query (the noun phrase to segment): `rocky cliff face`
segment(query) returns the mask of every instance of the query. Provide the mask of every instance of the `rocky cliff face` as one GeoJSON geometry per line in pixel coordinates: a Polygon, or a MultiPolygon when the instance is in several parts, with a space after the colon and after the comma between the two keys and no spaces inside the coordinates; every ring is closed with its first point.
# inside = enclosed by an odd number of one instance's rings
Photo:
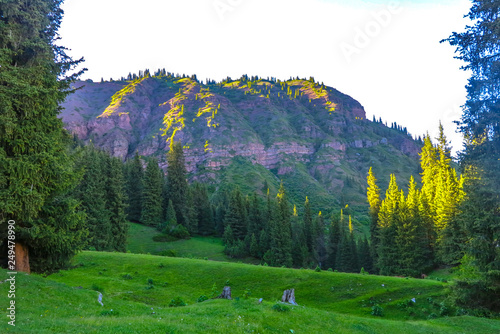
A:
{"type": "MultiPolygon", "coordinates": [[[[313,194],[303,193],[302,186],[293,187],[297,178],[313,191],[321,190],[323,198],[342,205],[346,200],[364,205],[364,178],[370,165],[384,177],[392,171],[405,177],[417,170],[416,160],[420,145],[401,132],[367,120],[364,109],[359,102],[333,89],[309,80],[290,80],[285,82],[243,78],[215,83],[202,84],[193,78],[182,78],[163,75],[133,80],[97,83],[77,82],[74,87],[79,89],[66,100],[61,116],[68,130],[83,140],[105,149],[121,159],[128,159],[137,152],[143,157],[158,156],[162,167],[166,168],[165,155],[172,140],[181,140],[185,148],[187,168],[193,177],[219,182],[228,176],[237,157],[240,164],[246,164],[245,171],[262,166],[269,172],[259,176],[263,179],[289,179],[291,193],[300,198],[313,194]]],[[[257,190],[260,182],[249,180],[257,190]]]]}

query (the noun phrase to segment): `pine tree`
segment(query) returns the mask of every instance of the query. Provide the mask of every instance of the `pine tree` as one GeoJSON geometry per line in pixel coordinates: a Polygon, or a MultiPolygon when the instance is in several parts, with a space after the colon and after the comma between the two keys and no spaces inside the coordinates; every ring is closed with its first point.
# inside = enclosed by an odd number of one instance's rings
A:
{"type": "Polygon", "coordinates": [[[500,222],[499,208],[500,204],[500,145],[499,99],[500,75],[498,70],[500,63],[500,14],[500,1],[487,1],[473,0],[472,8],[467,16],[473,23],[460,33],[454,33],[447,40],[452,46],[456,46],[457,57],[467,64],[463,67],[471,73],[467,87],[467,98],[460,123],[460,130],[466,139],[465,151],[461,158],[463,170],[467,176],[464,187],[467,194],[464,201],[460,206],[458,221],[462,224],[468,240],[465,255],[473,259],[472,266],[479,274],[479,278],[467,278],[457,282],[457,300],[461,307],[478,307],[499,312],[500,308],[500,254],[499,250],[500,222]]]}
{"type": "Polygon", "coordinates": [[[381,275],[393,275],[397,273],[398,269],[398,262],[399,256],[396,241],[396,228],[399,220],[398,213],[400,205],[401,197],[395,177],[392,173],[391,175],[389,186],[386,192],[385,199],[382,201],[379,213],[379,234],[378,232],[379,237],[377,251],[378,258],[376,263],[381,275]]]}
{"type": "Polygon", "coordinates": [[[142,204],[141,221],[144,225],[152,226],[157,228],[161,225],[163,213],[162,204],[163,178],[163,174],[158,165],[158,162],[156,158],[152,158],[148,163],[144,176],[143,200],[142,204]]]}
{"type": "Polygon", "coordinates": [[[140,222],[141,218],[143,198],[144,186],[144,172],[140,158],[137,151],[133,160],[126,163],[126,186],[128,201],[127,211],[127,215],[129,220],[135,222],[140,222]]]}
{"type": "Polygon", "coordinates": [[[308,197],[306,195],[306,198],[304,206],[304,215],[303,219],[304,227],[304,231],[308,250],[311,254],[313,251],[313,230],[312,217],[310,205],[308,197]]]}
{"type": "Polygon", "coordinates": [[[301,267],[306,266],[307,261],[309,254],[307,247],[303,223],[299,218],[297,212],[296,206],[294,205],[293,213],[291,219],[292,241],[293,245],[292,250],[292,262],[295,267],[301,267]]]}
{"type": "Polygon", "coordinates": [[[314,226],[313,231],[313,253],[315,261],[320,268],[325,268],[325,262],[327,258],[327,253],[325,241],[325,226],[324,219],[320,211],[318,215],[315,219],[313,225],[314,226]]]}
{"type": "Polygon", "coordinates": [[[226,214],[224,222],[226,226],[231,226],[232,232],[234,236],[235,240],[243,240],[247,234],[248,223],[247,222],[247,216],[242,197],[241,192],[237,187],[233,192],[229,201],[229,205],[226,214]]]}
{"type": "Polygon", "coordinates": [[[123,174],[123,169],[122,162],[117,158],[110,157],[107,159],[108,167],[107,184],[106,188],[107,192],[106,203],[106,208],[110,215],[110,219],[112,242],[111,240],[110,248],[117,251],[124,252],[126,251],[126,246],[128,230],[128,225],[125,212],[127,200],[125,190],[125,182],[123,174]]]}
{"type": "Polygon", "coordinates": [[[208,196],[206,185],[196,182],[192,186],[193,192],[192,190],[193,200],[194,206],[198,223],[198,232],[202,235],[208,235],[212,234],[215,230],[214,217],[213,218],[212,208],[208,196]]]}
{"type": "Polygon", "coordinates": [[[277,227],[278,227],[275,240],[270,241],[274,244],[277,251],[276,256],[276,260],[275,265],[280,266],[292,267],[292,259],[291,252],[292,254],[291,233],[290,212],[288,206],[288,201],[282,181],[278,192],[277,197],[278,204],[277,227]]]}
{"type": "Polygon", "coordinates": [[[166,213],[166,217],[164,222],[161,226],[160,230],[162,233],[166,233],[177,225],[177,222],[176,213],[171,200],[169,200],[168,203],[166,213]]]}
{"type": "Polygon", "coordinates": [[[167,155],[167,160],[168,164],[167,171],[167,199],[172,201],[177,217],[177,222],[182,225],[184,225],[189,231],[189,221],[186,221],[187,208],[186,204],[188,195],[188,185],[186,177],[187,173],[185,165],[184,153],[180,142],[171,142],[170,149],[167,155]]]}
{"type": "Polygon", "coordinates": [[[76,193],[87,215],[87,224],[89,231],[89,245],[99,251],[110,250],[112,246],[112,242],[110,214],[106,207],[107,198],[106,188],[108,180],[107,177],[108,173],[107,168],[107,154],[104,153],[91,146],[84,150],[80,163],[85,169],[82,181],[78,187],[76,193]]]}
{"type": "Polygon", "coordinates": [[[358,247],[358,249],[359,267],[364,269],[366,272],[370,273],[374,273],[373,262],[371,255],[371,251],[369,243],[367,238],[365,237],[359,242],[358,247]]]}
{"type": "MultiPolygon", "coordinates": [[[[61,1],[37,1],[28,2],[4,1],[0,2],[0,60],[1,64],[0,105],[0,225],[14,219],[16,226],[16,270],[29,271],[30,261],[34,271],[55,270],[66,264],[73,255],[85,245],[84,223],[77,204],[69,195],[78,182],[74,161],[68,150],[70,141],[63,128],[62,122],[58,117],[60,105],[71,92],[70,85],[83,71],[67,77],[68,71],[73,70],[82,60],[74,61],[67,55],[64,47],[55,45],[58,36],[57,32],[62,20],[61,1]],[[24,262],[21,258],[21,252],[27,255],[24,262]]],[[[0,235],[0,242],[5,242],[7,237],[6,230],[0,235]]]]}
{"type": "Polygon", "coordinates": [[[326,267],[331,268],[336,268],[336,262],[337,254],[339,250],[340,238],[341,238],[340,223],[338,219],[332,216],[332,221],[329,230],[328,236],[327,253],[328,255],[326,263],[326,267]]]}
{"type": "Polygon", "coordinates": [[[381,202],[380,197],[380,190],[376,183],[376,179],[374,175],[371,167],[370,167],[367,178],[368,187],[367,190],[367,198],[369,205],[370,209],[369,209],[371,221],[370,225],[371,257],[376,261],[377,256],[378,236],[378,216],[380,209],[381,202]]]}

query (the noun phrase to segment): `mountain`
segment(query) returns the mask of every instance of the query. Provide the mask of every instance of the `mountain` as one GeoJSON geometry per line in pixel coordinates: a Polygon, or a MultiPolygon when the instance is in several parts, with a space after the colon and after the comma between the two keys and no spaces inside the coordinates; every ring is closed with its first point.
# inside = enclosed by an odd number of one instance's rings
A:
{"type": "Polygon", "coordinates": [[[185,148],[186,164],[191,178],[211,183],[217,188],[237,184],[245,192],[255,191],[262,192],[266,180],[273,194],[282,179],[293,202],[301,206],[308,195],[314,210],[338,209],[348,204],[350,209],[356,211],[358,220],[366,220],[366,174],[371,165],[380,180],[380,188],[385,189],[389,174],[394,172],[402,184],[407,182],[410,174],[419,176],[418,153],[422,143],[413,139],[405,130],[395,124],[390,129],[379,121],[367,121],[364,108],[359,102],[335,89],[308,79],[292,79],[285,81],[244,76],[236,80],[227,79],[221,82],[210,81],[203,83],[192,77],[180,76],[160,71],[153,76],[147,72],[139,77],[129,75],[129,80],[95,83],[90,81],[74,83],[75,92],[63,103],[61,116],[67,129],[80,139],[105,149],[115,156],[125,159],[132,157],[136,151],[147,160],[151,156],[157,157],[162,168],[166,168],[166,153],[172,140],[181,140],[185,148]]]}

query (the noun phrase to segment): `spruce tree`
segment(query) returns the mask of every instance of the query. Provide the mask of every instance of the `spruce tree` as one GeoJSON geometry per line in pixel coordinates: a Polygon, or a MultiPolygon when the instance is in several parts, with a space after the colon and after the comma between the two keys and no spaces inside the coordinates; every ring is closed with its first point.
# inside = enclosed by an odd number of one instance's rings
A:
{"type": "Polygon", "coordinates": [[[389,186],[386,192],[385,199],[382,201],[379,213],[379,231],[378,235],[379,237],[377,251],[377,266],[379,269],[381,275],[395,275],[399,269],[398,262],[399,256],[396,241],[396,229],[398,224],[401,195],[394,174],[391,174],[389,186]]]}
{"type": "Polygon", "coordinates": [[[127,215],[129,220],[135,222],[140,222],[141,218],[142,210],[143,197],[144,187],[144,172],[140,158],[137,151],[133,159],[133,160],[127,162],[125,167],[126,171],[126,186],[128,201],[127,211],[127,215]]]}
{"type": "Polygon", "coordinates": [[[163,213],[162,205],[163,179],[163,173],[159,167],[158,162],[156,158],[152,158],[148,163],[144,174],[143,191],[143,196],[141,216],[141,222],[146,225],[158,228],[161,225],[163,213]]]}
{"type": "Polygon", "coordinates": [[[107,210],[107,191],[106,191],[108,180],[108,168],[107,163],[108,155],[92,146],[88,146],[85,150],[81,158],[81,163],[85,170],[82,181],[78,187],[76,193],[87,215],[87,226],[89,230],[89,246],[94,248],[99,251],[111,250],[112,244],[112,240],[110,216],[110,211],[107,210]]]}
{"type": "Polygon", "coordinates": [[[301,267],[306,266],[307,261],[309,253],[307,247],[305,235],[304,231],[303,222],[299,218],[297,212],[296,206],[294,206],[293,213],[291,219],[292,241],[293,245],[292,250],[292,259],[294,267],[301,267]]]}
{"type": "Polygon", "coordinates": [[[340,242],[341,235],[339,219],[332,216],[332,219],[328,234],[327,255],[326,267],[331,268],[336,268],[336,260],[340,242]]]}
{"type": "Polygon", "coordinates": [[[467,16],[473,23],[460,33],[454,33],[447,40],[452,46],[456,46],[457,57],[466,63],[463,68],[471,74],[467,87],[467,98],[459,126],[466,139],[465,150],[461,157],[462,170],[467,176],[464,187],[466,195],[457,218],[467,236],[465,255],[473,259],[472,266],[480,275],[475,278],[469,277],[457,282],[456,292],[460,306],[481,308],[500,312],[500,254],[499,249],[500,229],[500,148],[499,93],[500,87],[500,6],[499,1],[488,1],[472,0],[473,4],[467,16]]]}
{"type": "Polygon", "coordinates": [[[314,233],[313,238],[313,252],[314,258],[316,263],[319,267],[324,269],[327,258],[327,253],[325,239],[325,226],[324,219],[320,211],[318,215],[315,219],[313,224],[314,228],[313,229],[314,233]]]}
{"type": "MultiPolygon", "coordinates": [[[[74,61],[67,55],[64,47],[55,44],[58,39],[58,30],[62,19],[61,0],[48,1],[37,0],[28,2],[4,1],[0,3],[0,208],[0,225],[6,224],[8,220],[14,220],[16,225],[16,252],[19,256],[16,263],[16,270],[29,271],[30,255],[33,271],[54,270],[66,264],[72,256],[85,245],[84,223],[76,202],[69,195],[78,182],[74,161],[68,150],[70,142],[63,129],[63,123],[58,117],[60,105],[71,91],[70,85],[82,72],[67,76],[82,60],[74,61]],[[24,262],[21,258],[21,253],[27,254],[24,262]]],[[[1,242],[6,242],[6,230],[0,237],[1,242]]]]}
{"type": "Polygon", "coordinates": [[[369,243],[367,238],[365,236],[358,244],[358,249],[359,267],[364,269],[366,272],[374,274],[372,255],[371,257],[371,251],[369,243]]]}
{"type": "Polygon", "coordinates": [[[303,219],[304,227],[304,231],[308,250],[311,254],[313,251],[313,228],[312,215],[309,200],[307,196],[304,205],[304,215],[303,219]]]}
{"type": "Polygon", "coordinates": [[[187,173],[185,165],[185,160],[181,142],[171,142],[170,149],[167,155],[167,160],[168,164],[167,171],[167,200],[172,200],[173,205],[177,216],[177,222],[182,225],[184,225],[189,231],[190,227],[190,222],[186,220],[187,210],[188,188],[187,178],[187,173]]]}
{"type": "Polygon", "coordinates": [[[192,186],[192,192],[194,208],[196,213],[196,217],[198,224],[198,233],[202,235],[208,235],[212,234],[215,230],[214,219],[211,205],[209,199],[207,190],[206,185],[196,182],[192,186]]]}
{"type": "Polygon", "coordinates": [[[118,158],[110,157],[107,160],[107,172],[108,170],[106,191],[107,195],[106,202],[106,208],[110,215],[111,234],[112,238],[110,248],[117,251],[125,252],[128,232],[128,225],[125,212],[127,200],[125,190],[125,182],[123,174],[123,168],[122,163],[118,158]]]}
{"type": "Polygon", "coordinates": [[[229,205],[226,214],[224,222],[226,226],[230,226],[235,240],[243,240],[247,234],[247,230],[248,226],[246,210],[245,209],[241,192],[238,187],[233,191],[233,192],[229,201],[229,205]]]}
{"type": "Polygon", "coordinates": [[[374,175],[371,167],[370,167],[367,178],[368,187],[367,190],[367,198],[369,205],[369,211],[371,220],[370,227],[370,232],[371,250],[372,258],[376,260],[377,256],[378,234],[378,215],[380,208],[381,201],[380,196],[380,190],[376,183],[376,179],[374,175]]]}

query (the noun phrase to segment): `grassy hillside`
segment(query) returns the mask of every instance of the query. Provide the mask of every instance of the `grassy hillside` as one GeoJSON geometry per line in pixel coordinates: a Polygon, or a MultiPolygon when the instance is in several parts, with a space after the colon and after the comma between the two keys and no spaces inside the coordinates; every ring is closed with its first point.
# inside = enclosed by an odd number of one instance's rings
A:
{"type": "MultiPolygon", "coordinates": [[[[446,284],[437,281],[289,269],[191,259],[171,258],[147,255],[95,252],[83,252],[74,258],[74,268],[45,277],[18,274],[16,300],[17,311],[16,328],[1,323],[0,331],[7,333],[333,333],[494,333],[500,331],[500,321],[465,317],[433,318],[444,312],[440,302],[446,290],[446,284]],[[208,300],[201,303],[195,302],[200,295],[211,295],[214,282],[219,292],[227,280],[231,286],[234,300],[208,300]],[[295,288],[298,306],[287,306],[286,311],[280,312],[272,308],[286,288],[295,288]],[[171,299],[179,296],[189,305],[175,308],[168,307],[171,299]],[[383,317],[371,315],[372,307],[376,303],[383,308],[383,317]],[[97,303],[98,291],[102,292],[104,307],[97,303]],[[250,292],[249,299],[244,298],[245,291],[250,292]],[[257,299],[263,297],[265,302],[258,304],[257,299]]],[[[6,303],[6,284],[2,288],[2,304],[6,303]]]]}

